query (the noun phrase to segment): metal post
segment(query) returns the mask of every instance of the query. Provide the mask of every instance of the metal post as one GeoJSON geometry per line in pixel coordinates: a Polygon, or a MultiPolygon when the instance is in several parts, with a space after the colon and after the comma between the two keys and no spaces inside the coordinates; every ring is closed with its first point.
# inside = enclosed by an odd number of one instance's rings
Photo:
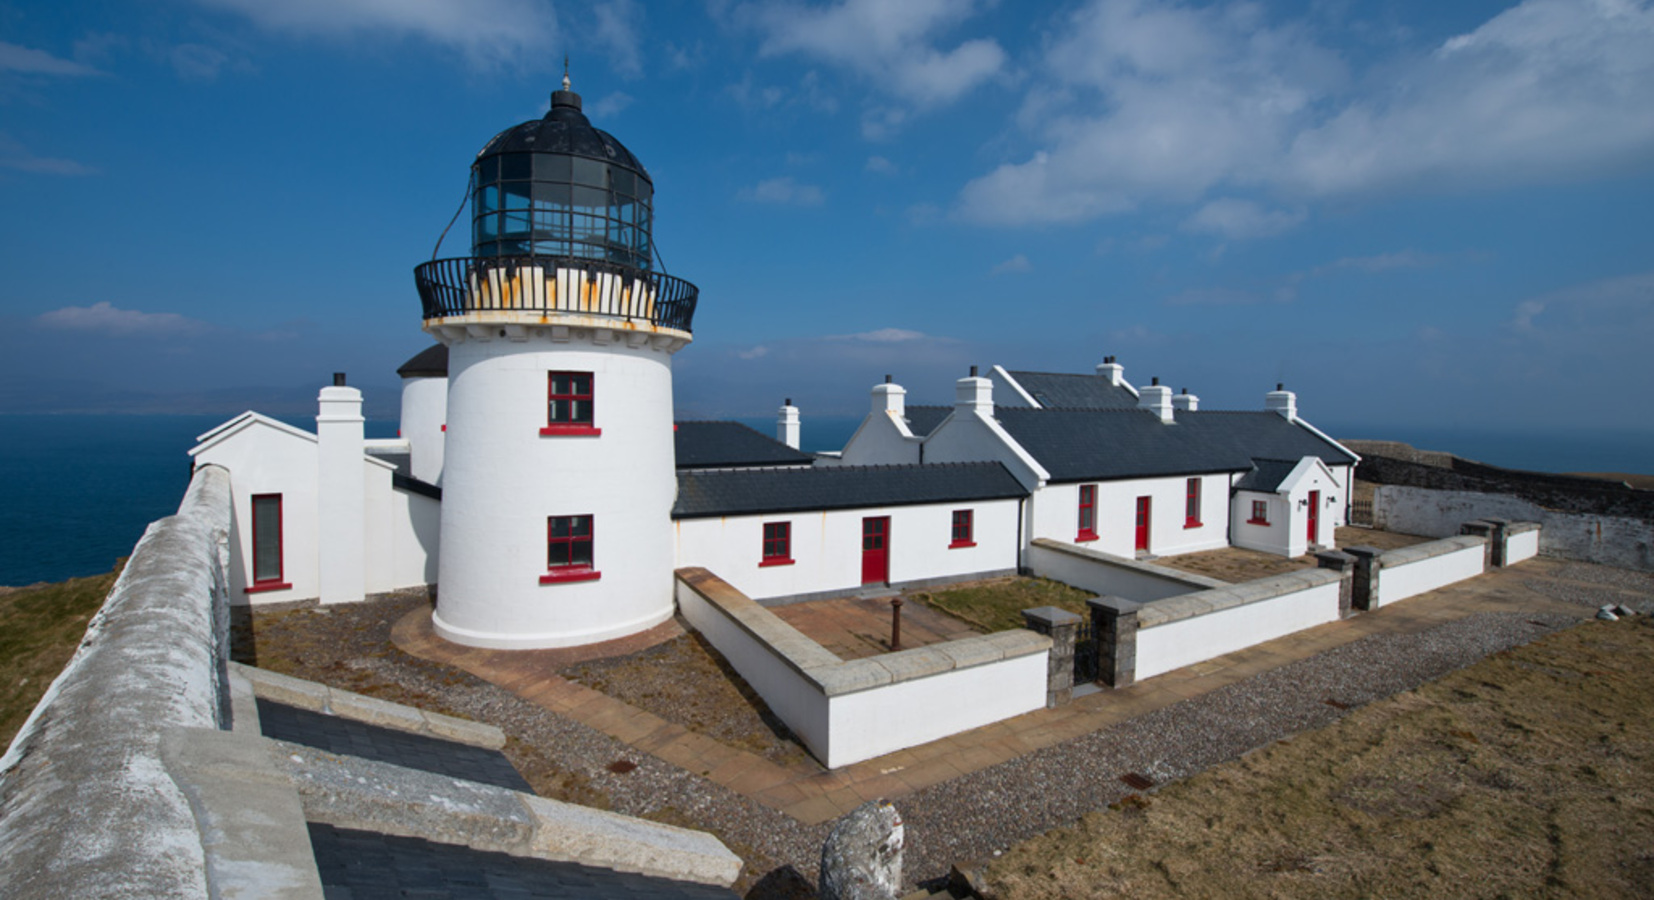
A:
{"type": "Polygon", "coordinates": [[[891,652],[901,651],[901,608],[904,602],[898,596],[890,601],[892,609],[892,627],[891,652]]]}

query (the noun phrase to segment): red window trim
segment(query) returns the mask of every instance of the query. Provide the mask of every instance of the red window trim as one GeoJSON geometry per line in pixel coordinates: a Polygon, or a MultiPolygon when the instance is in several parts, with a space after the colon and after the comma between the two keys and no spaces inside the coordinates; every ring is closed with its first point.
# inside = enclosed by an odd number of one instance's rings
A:
{"type": "Polygon", "coordinates": [[[1259,500],[1252,501],[1252,518],[1248,519],[1248,524],[1267,526],[1271,524],[1267,518],[1267,501],[1259,500]],[[1265,516],[1259,518],[1258,513],[1260,509],[1264,510],[1265,516]]]}
{"type": "Polygon", "coordinates": [[[758,567],[793,565],[795,561],[790,554],[790,521],[785,522],[767,522],[762,524],[761,551],[761,560],[758,567]],[[780,537],[771,537],[770,532],[771,527],[781,529],[780,537]],[[778,543],[780,552],[772,555],[770,551],[772,542],[778,543]]]}
{"type": "Polygon", "coordinates": [[[560,567],[550,570],[539,578],[539,584],[567,583],[572,582],[593,581],[601,579],[601,572],[588,566],[574,566],[560,567]]]}
{"type": "Polygon", "coordinates": [[[545,436],[598,436],[602,433],[601,428],[583,425],[548,425],[539,430],[540,435],[545,436]]]}
{"type": "Polygon", "coordinates": [[[974,540],[974,510],[953,510],[952,518],[949,549],[966,548],[978,546],[974,540]],[[963,516],[963,535],[961,538],[961,516],[963,516]]]}
{"type": "Polygon", "coordinates": [[[595,373],[567,370],[555,370],[547,372],[547,425],[539,430],[540,436],[601,436],[601,429],[595,426],[595,373]],[[558,399],[585,402],[592,416],[592,422],[555,421],[550,418],[552,405],[558,399]],[[588,392],[583,394],[575,392],[572,386],[570,393],[560,394],[555,392],[554,387],[558,376],[586,378],[588,382],[588,392]]]}
{"type": "Polygon", "coordinates": [[[1187,479],[1186,488],[1185,513],[1186,511],[1185,529],[1197,528],[1202,526],[1199,516],[1201,488],[1201,480],[1197,477],[1187,479]],[[1189,514],[1191,505],[1193,509],[1193,515],[1189,514]]]}
{"type": "MultiPolygon", "coordinates": [[[[601,579],[601,572],[592,565],[584,563],[556,566],[549,565],[550,546],[553,539],[551,535],[554,520],[562,518],[570,519],[585,518],[591,520],[588,533],[583,539],[591,544],[593,558],[595,562],[595,521],[592,516],[547,516],[547,529],[548,565],[547,572],[539,577],[539,584],[547,584],[592,581],[601,579]]],[[[571,537],[555,539],[572,544],[577,538],[571,537]]]]}
{"type": "Polygon", "coordinates": [[[285,581],[284,502],[282,493],[265,493],[251,495],[249,503],[249,509],[251,520],[250,530],[252,535],[250,557],[247,561],[249,574],[254,578],[251,584],[244,588],[244,593],[251,594],[271,591],[291,589],[292,585],[285,581]],[[256,507],[260,499],[275,498],[277,511],[277,561],[278,574],[272,579],[256,580],[258,537],[256,507]]]}
{"type": "Polygon", "coordinates": [[[1079,523],[1076,542],[1085,542],[1098,540],[1099,536],[1095,529],[1096,523],[1096,504],[1097,484],[1092,484],[1079,485],[1079,502],[1078,511],[1079,523]]]}

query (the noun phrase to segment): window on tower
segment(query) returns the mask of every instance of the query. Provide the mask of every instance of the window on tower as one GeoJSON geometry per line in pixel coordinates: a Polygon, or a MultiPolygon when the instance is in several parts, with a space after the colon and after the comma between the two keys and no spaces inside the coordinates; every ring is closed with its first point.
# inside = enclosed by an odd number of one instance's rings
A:
{"type": "Polygon", "coordinates": [[[595,427],[594,400],[594,375],[588,372],[554,372],[548,373],[548,406],[547,425],[541,429],[541,435],[600,435],[602,430],[595,427]]]}
{"type": "Polygon", "coordinates": [[[547,535],[548,554],[547,571],[540,579],[541,584],[595,580],[601,577],[594,566],[594,529],[592,515],[548,516],[547,535]]]}

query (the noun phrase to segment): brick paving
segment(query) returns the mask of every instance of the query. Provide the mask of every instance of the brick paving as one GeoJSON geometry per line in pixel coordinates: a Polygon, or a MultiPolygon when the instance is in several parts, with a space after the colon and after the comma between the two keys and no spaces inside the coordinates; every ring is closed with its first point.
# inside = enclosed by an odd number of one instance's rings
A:
{"type": "MultiPolygon", "coordinates": [[[[863,658],[890,652],[892,613],[890,598],[853,598],[813,601],[772,608],[773,613],[841,658],[847,660],[863,658]]],[[[906,601],[901,608],[901,648],[906,649],[972,636],[979,633],[967,623],[918,602],[906,601]]]]}
{"type": "MultiPolygon", "coordinates": [[[[812,763],[783,766],[723,744],[556,675],[569,651],[494,651],[460,647],[439,639],[431,629],[429,608],[416,609],[394,625],[392,637],[398,647],[418,657],[451,664],[508,689],[554,713],[570,717],[668,763],[700,775],[810,826],[837,818],[871,797],[897,798],[1117,724],[1375,634],[1409,634],[1482,613],[1560,614],[1585,619],[1595,610],[1549,598],[1523,583],[1531,577],[1552,575],[1565,562],[1537,559],[1372,611],[1298,633],[1144,681],[1125,689],[1097,691],[1056,710],[1039,710],[933,742],[830,771],[812,763]]],[[[581,650],[606,654],[631,652],[668,637],[637,637],[581,650]]],[[[811,613],[807,616],[827,621],[841,615],[857,621],[850,613],[811,613]]],[[[840,637],[847,644],[861,638],[840,637]]]]}

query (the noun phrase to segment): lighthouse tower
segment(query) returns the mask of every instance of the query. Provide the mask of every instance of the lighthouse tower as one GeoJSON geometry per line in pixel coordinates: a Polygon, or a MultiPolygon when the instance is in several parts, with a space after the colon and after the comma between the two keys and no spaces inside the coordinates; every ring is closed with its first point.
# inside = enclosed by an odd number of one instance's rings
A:
{"type": "Polygon", "coordinates": [[[471,166],[471,256],[427,262],[415,269],[426,331],[449,348],[436,632],[456,643],[489,648],[551,648],[591,643],[637,633],[668,619],[673,613],[671,509],[675,493],[671,357],[688,343],[698,288],[656,270],[652,263],[652,182],[642,163],[615,138],[590,124],[566,76],[545,117],[502,131],[484,146],[471,166]]]}

